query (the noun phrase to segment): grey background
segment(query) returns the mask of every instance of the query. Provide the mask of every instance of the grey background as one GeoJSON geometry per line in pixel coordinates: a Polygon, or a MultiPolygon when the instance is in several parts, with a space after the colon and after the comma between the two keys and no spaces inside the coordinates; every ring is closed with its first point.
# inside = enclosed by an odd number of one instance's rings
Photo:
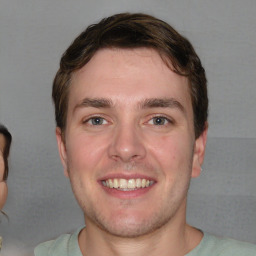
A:
{"type": "Polygon", "coordinates": [[[51,96],[51,84],[59,63],[60,56],[78,34],[88,25],[108,15],[125,11],[145,12],[156,16],[168,22],[191,40],[207,71],[210,102],[210,129],[203,175],[192,181],[188,206],[188,223],[210,232],[256,243],[256,95],[256,0],[226,0],[222,1],[202,0],[129,0],[90,1],[82,0],[0,0],[0,121],[8,126],[14,137],[10,160],[9,195],[5,209],[10,219],[9,223],[3,219],[0,225],[0,233],[4,238],[4,246],[3,255],[25,255],[39,242],[53,238],[62,233],[72,231],[83,224],[83,216],[73,197],[68,180],[64,177],[57,150],[54,133],[55,126],[51,96]]]}

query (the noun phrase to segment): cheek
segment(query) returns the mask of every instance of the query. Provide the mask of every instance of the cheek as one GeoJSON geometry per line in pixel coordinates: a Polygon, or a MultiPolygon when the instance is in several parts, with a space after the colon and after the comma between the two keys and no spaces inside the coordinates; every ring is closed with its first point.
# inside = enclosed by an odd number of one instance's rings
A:
{"type": "Polygon", "coordinates": [[[107,143],[102,138],[98,138],[94,136],[85,136],[79,135],[81,136],[74,136],[70,141],[70,143],[67,143],[67,151],[68,163],[69,167],[75,170],[77,169],[77,170],[95,167],[102,161],[105,150],[107,143]]]}
{"type": "Polygon", "coordinates": [[[0,183],[3,179],[4,175],[4,169],[5,169],[3,157],[1,155],[0,157],[0,183]]]}
{"type": "Polygon", "coordinates": [[[163,136],[153,139],[155,140],[150,140],[150,145],[151,151],[155,156],[156,159],[160,162],[158,163],[167,167],[170,166],[175,167],[173,166],[183,165],[183,164],[188,162],[188,159],[191,160],[192,151],[192,147],[185,135],[181,136],[177,134],[175,135],[176,134],[169,136],[163,136]]]}
{"type": "Polygon", "coordinates": [[[0,210],[1,210],[5,203],[7,196],[8,189],[7,188],[7,184],[4,182],[0,182],[0,210]]]}

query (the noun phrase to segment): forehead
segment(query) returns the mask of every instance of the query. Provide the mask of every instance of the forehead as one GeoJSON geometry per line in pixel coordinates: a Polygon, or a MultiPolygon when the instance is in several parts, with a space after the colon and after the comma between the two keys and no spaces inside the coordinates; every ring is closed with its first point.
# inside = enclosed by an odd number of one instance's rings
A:
{"type": "Polygon", "coordinates": [[[130,100],[133,102],[138,101],[144,98],[158,98],[169,97],[182,98],[183,101],[187,101],[190,105],[190,98],[188,80],[186,77],[178,75],[170,69],[155,50],[147,48],[138,48],[134,49],[100,49],[87,64],[77,72],[73,74],[72,79],[69,98],[69,106],[86,97],[97,98],[101,97],[110,98],[115,102],[126,103],[130,100]]]}

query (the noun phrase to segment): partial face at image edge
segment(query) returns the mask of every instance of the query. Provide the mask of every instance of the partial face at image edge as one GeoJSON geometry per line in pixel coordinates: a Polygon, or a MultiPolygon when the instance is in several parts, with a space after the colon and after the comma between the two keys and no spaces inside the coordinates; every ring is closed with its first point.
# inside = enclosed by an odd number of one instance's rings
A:
{"type": "Polygon", "coordinates": [[[4,182],[4,177],[5,167],[3,154],[6,142],[5,139],[4,135],[0,134],[0,210],[2,209],[6,201],[8,191],[7,189],[7,185],[5,181],[4,182]]]}

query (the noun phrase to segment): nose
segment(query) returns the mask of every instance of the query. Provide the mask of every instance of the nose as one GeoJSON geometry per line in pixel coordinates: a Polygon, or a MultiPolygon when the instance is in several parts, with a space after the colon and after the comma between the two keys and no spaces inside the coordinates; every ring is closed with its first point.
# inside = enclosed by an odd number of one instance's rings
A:
{"type": "Polygon", "coordinates": [[[116,126],[115,132],[110,145],[109,148],[109,157],[117,161],[127,162],[134,161],[138,161],[144,158],[146,154],[146,150],[143,141],[143,136],[140,135],[138,130],[135,126],[129,125],[121,125],[117,127],[116,126]]]}

